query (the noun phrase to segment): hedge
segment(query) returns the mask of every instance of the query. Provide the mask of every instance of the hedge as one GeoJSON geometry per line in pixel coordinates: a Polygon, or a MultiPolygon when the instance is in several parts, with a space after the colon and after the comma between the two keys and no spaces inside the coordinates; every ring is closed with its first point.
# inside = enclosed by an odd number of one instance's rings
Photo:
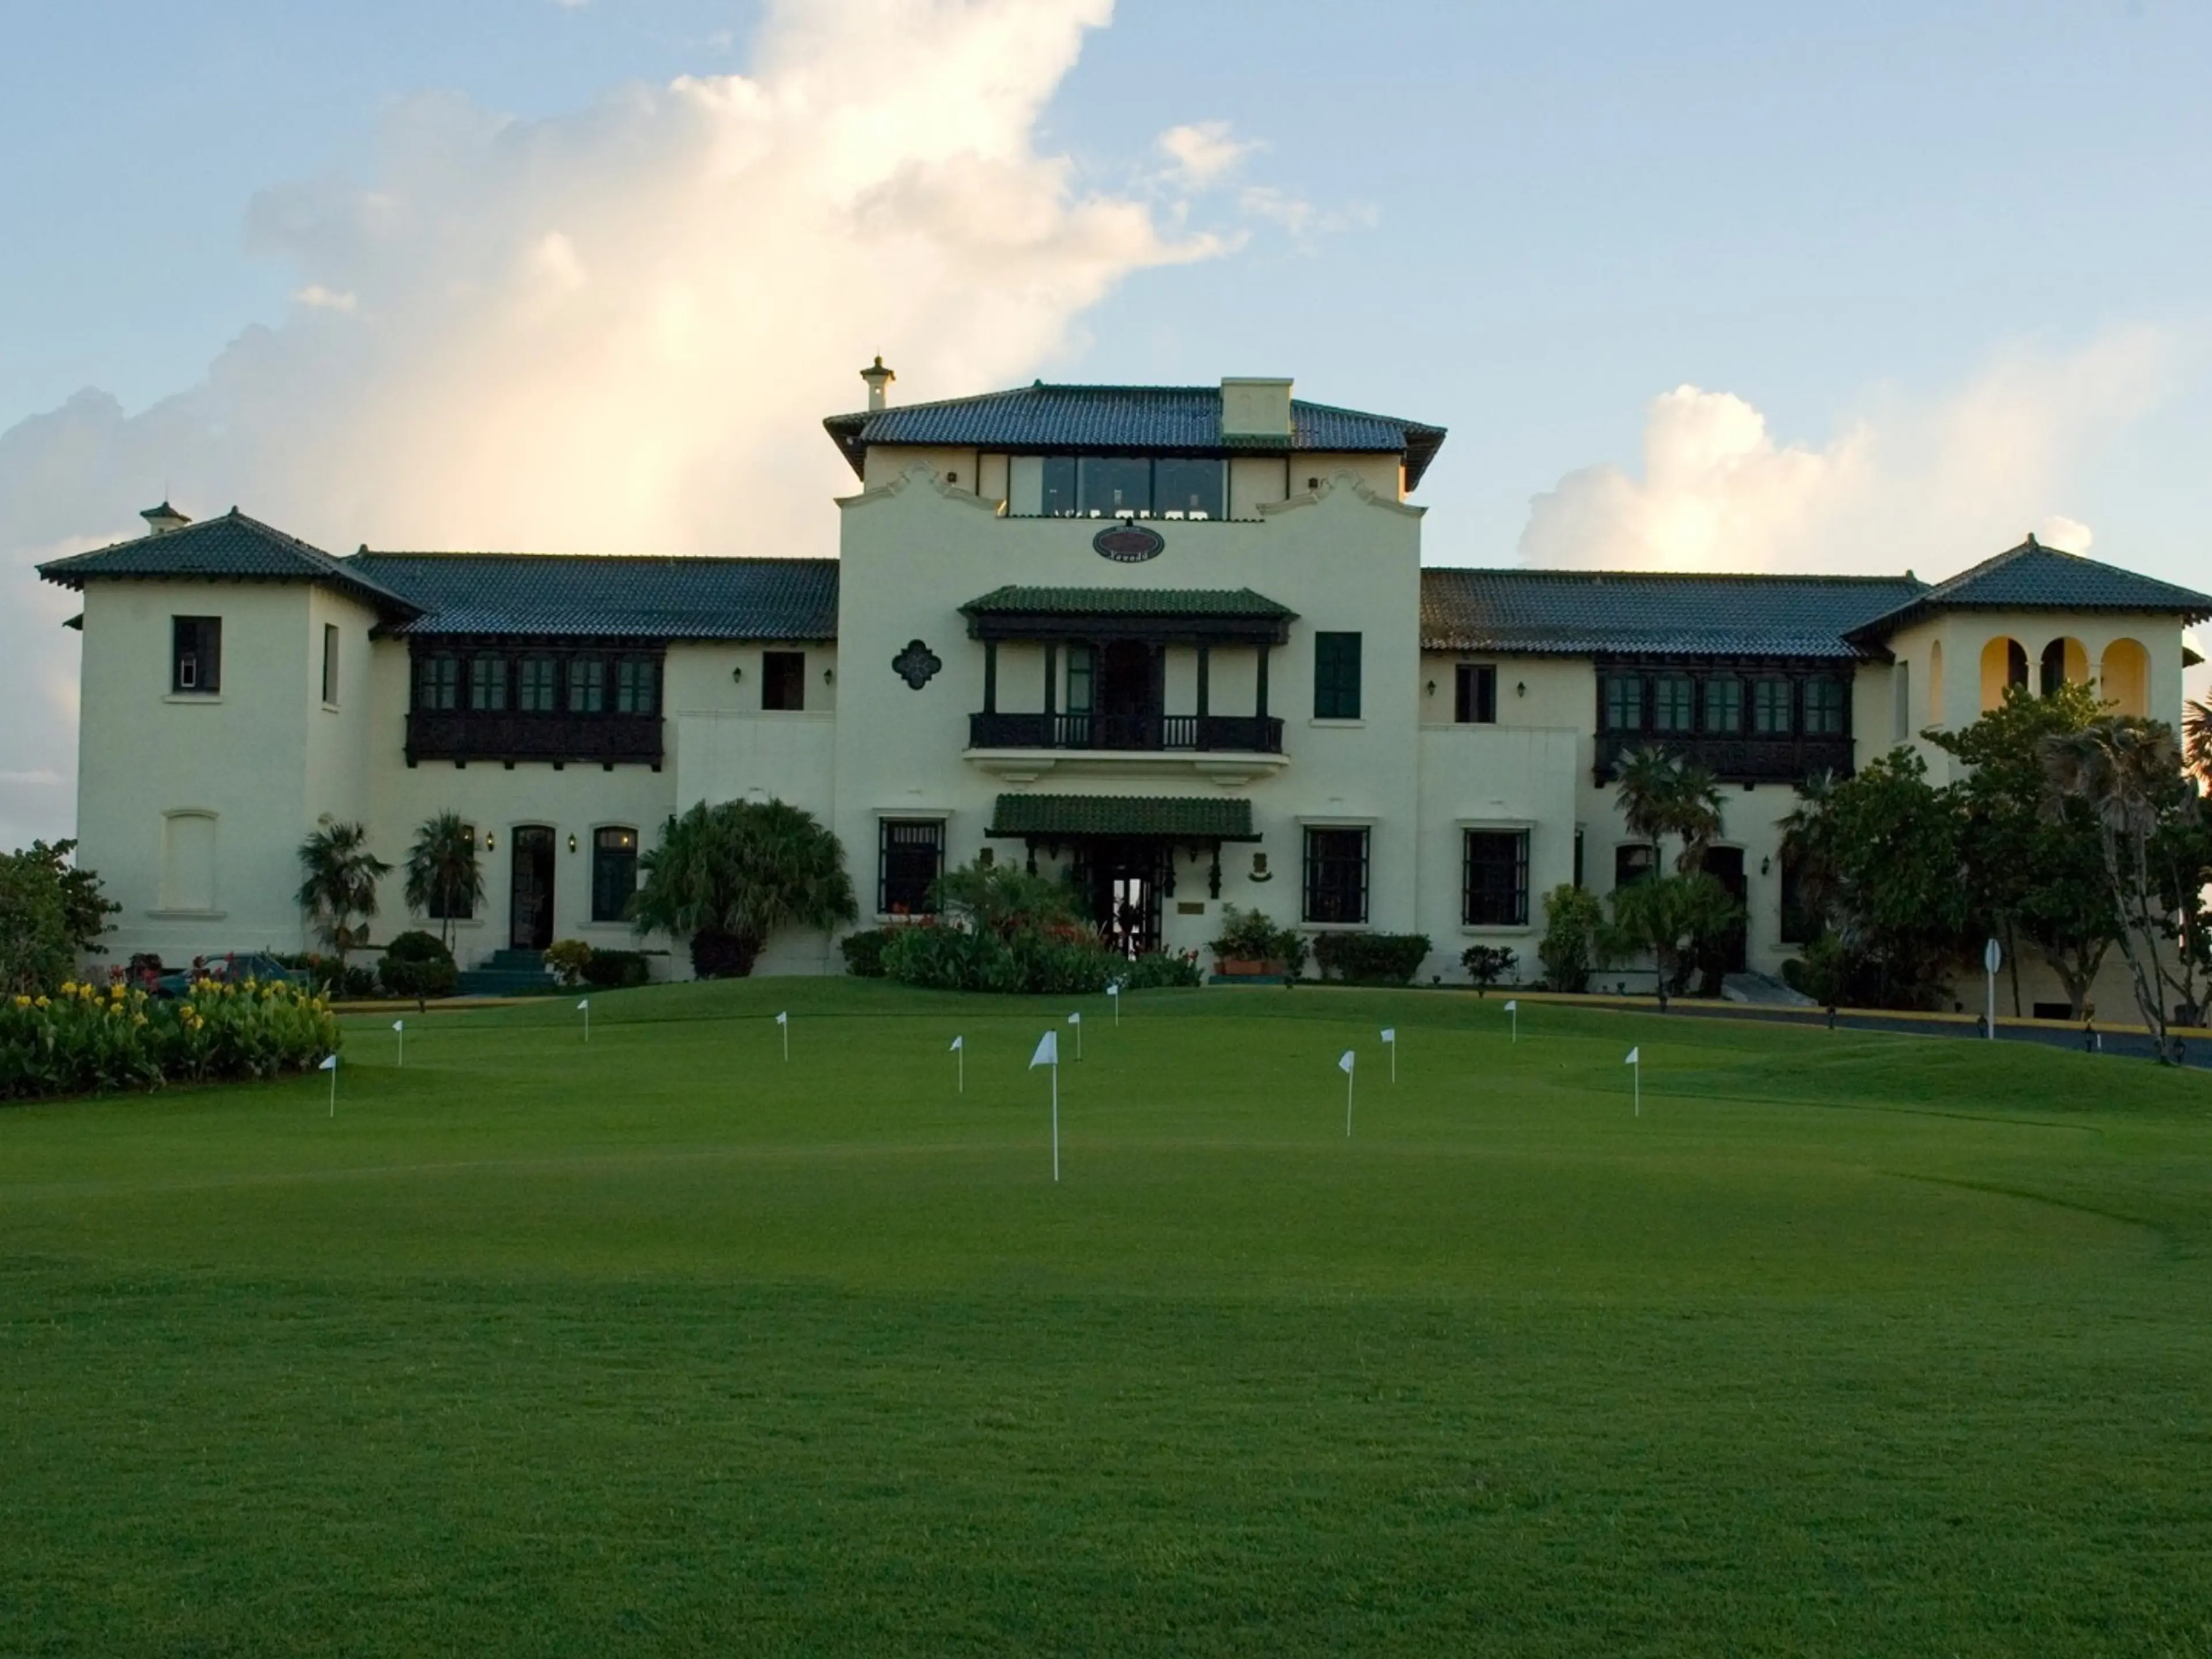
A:
{"type": "Polygon", "coordinates": [[[1409,982],[1431,950],[1431,941],[1427,935],[1356,932],[1322,933],[1315,941],[1314,957],[1324,978],[1364,985],[1404,985],[1409,982]]]}
{"type": "Polygon", "coordinates": [[[25,1099],[126,1090],[155,1090],[172,1082],[265,1078],[312,1068],[339,1046],[339,1026],[326,999],[283,982],[226,984],[203,979],[182,1000],[159,999],[118,981],[106,988],[71,981],[53,996],[16,996],[0,1003],[0,1099],[25,1099]]]}

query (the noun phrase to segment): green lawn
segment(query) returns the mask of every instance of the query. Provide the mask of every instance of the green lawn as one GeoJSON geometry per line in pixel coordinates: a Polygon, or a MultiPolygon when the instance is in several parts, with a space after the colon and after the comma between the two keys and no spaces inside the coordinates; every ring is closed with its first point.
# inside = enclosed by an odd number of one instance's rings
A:
{"type": "Polygon", "coordinates": [[[1516,1047],[1496,1000],[1306,990],[1160,994],[1085,1004],[1086,1060],[1062,1066],[1063,1182],[1050,1182],[1045,1073],[1024,1069],[1036,1035],[1072,1006],[931,996],[873,983],[786,981],[596,994],[588,1047],[570,1001],[410,1019],[404,1071],[386,1020],[352,1022],[334,1121],[321,1079],[0,1112],[0,1653],[1986,1653],[2212,1654],[2212,1079],[2069,1053],[1525,1006],[1516,1047]],[[1335,1056],[1361,1051],[1353,1139],[1335,1056]],[[1621,1057],[1634,1042],[1647,1060],[1639,1119],[1621,1057]],[[1395,1087],[1375,1036],[1388,1023],[1404,1040],[1395,1087]],[[967,1094],[953,1094],[952,1034],[968,1038],[967,1094]],[[788,1066],[771,1017],[793,1011],[788,1066]]]}

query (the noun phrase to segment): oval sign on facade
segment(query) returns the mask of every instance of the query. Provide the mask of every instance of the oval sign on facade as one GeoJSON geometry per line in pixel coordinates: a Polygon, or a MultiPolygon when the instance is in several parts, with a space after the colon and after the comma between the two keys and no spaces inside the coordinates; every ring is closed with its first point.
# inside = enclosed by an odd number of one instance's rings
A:
{"type": "Polygon", "coordinates": [[[1164,539],[1152,529],[1127,521],[1121,521],[1100,531],[1093,538],[1093,550],[1105,558],[1118,562],[1133,563],[1146,562],[1158,556],[1164,549],[1164,539]]]}

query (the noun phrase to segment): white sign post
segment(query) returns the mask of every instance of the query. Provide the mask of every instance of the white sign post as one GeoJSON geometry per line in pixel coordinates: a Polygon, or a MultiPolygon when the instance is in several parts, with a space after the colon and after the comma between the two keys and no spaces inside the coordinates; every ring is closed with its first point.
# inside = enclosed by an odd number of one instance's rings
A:
{"type": "Polygon", "coordinates": [[[1517,999],[1508,1000],[1504,1006],[1504,1010],[1508,1012],[1510,1018],[1510,1042],[1517,1044],[1517,999]]]}
{"type": "Polygon", "coordinates": [[[1051,1122],[1053,1178],[1056,1184],[1060,1180],[1060,1162],[1057,1113],[1057,1077],[1059,1059],[1056,1032],[1048,1029],[1043,1035],[1030,1063],[1030,1070],[1042,1065],[1051,1067],[1051,1122]]]}
{"type": "Polygon", "coordinates": [[[404,1068],[404,1020],[395,1020],[392,1028],[397,1035],[398,1047],[397,1066],[404,1068]]]}
{"type": "Polygon", "coordinates": [[[1396,1064],[1397,1036],[1395,1028],[1384,1028],[1380,1034],[1380,1040],[1389,1049],[1390,1061],[1389,1075],[1391,1083],[1395,1085],[1396,1079],[1396,1064]]]}
{"type": "Polygon", "coordinates": [[[1999,940],[1993,937],[1986,941],[1983,959],[1987,976],[1986,1036],[1990,1040],[1996,1040],[1995,1022],[1996,1018],[1996,975],[2002,962],[2002,952],[1999,940]]]}
{"type": "Polygon", "coordinates": [[[1351,1139],[1352,1115],[1352,1096],[1355,1065],[1355,1054],[1353,1050],[1346,1050],[1338,1062],[1339,1068],[1346,1075],[1346,1137],[1351,1139]]]}
{"type": "Polygon", "coordinates": [[[1634,1103],[1633,1115],[1640,1118],[1640,1045],[1632,1048],[1624,1063],[1632,1067],[1632,1097],[1634,1103]]]}
{"type": "Polygon", "coordinates": [[[787,1012],[778,1013],[775,1022],[780,1030],[783,1060],[787,1063],[789,1057],[789,1020],[787,1012]]]}
{"type": "Polygon", "coordinates": [[[956,1054],[957,1092],[964,1095],[964,1036],[957,1035],[951,1043],[951,1051],[956,1054]]]}

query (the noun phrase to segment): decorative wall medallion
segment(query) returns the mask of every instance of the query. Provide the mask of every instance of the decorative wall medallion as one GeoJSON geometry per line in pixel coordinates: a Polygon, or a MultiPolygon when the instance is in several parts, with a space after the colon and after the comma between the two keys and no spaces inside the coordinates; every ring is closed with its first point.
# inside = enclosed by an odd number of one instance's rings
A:
{"type": "Polygon", "coordinates": [[[920,639],[914,639],[892,660],[893,668],[912,690],[921,690],[943,666],[941,660],[920,639]]]}
{"type": "Polygon", "coordinates": [[[1099,555],[1115,562],[1133,563],[1146,562],[1158,556],[1164,549],[1164,538],[1154,530],[1124,520],[1099,531],[1093,539],[1093,548],[1099,555]]]}

